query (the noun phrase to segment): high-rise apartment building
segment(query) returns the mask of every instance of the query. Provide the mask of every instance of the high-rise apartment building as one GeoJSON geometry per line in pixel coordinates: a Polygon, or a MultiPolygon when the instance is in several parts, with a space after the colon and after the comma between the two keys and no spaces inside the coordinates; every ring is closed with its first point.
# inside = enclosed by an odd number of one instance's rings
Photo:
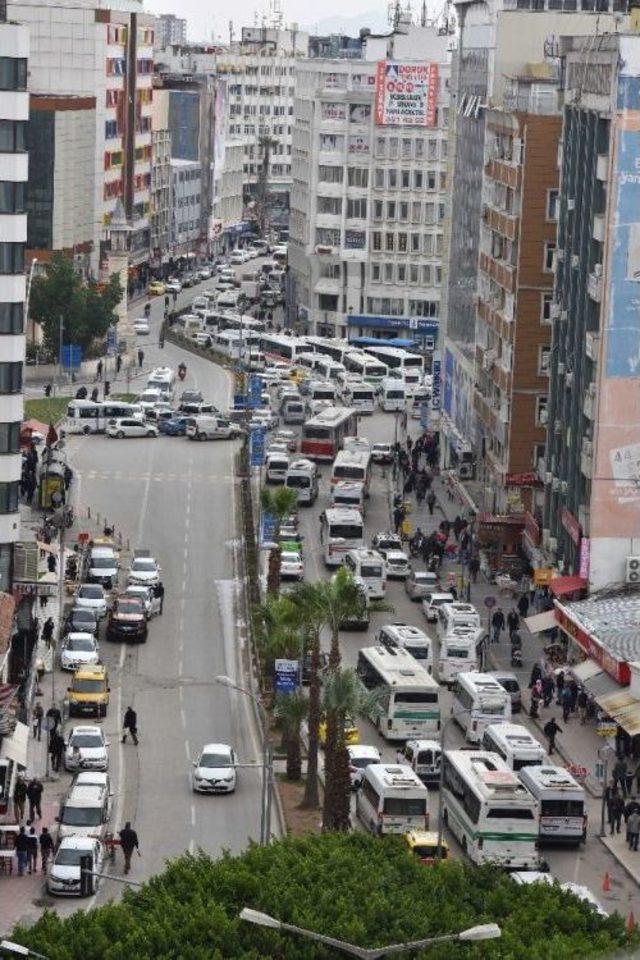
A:
{"type": "Polygon", "coordinates": [[[156,18],[155,25],[155,36],[154,45],[160,49],[173,45],[184,45],[187,41],[187,23],[186,19],[178,17],[173,14],[162,14],[156,18]]]}
{"type": "Polygon", "coordinates": [[[362,59],[306,60],[297,69],[293,151],[293,183],[289,253],[291,322],[327,336],[361,335],[437,337],[442,279],[441,261],[449,195],[447,172],[449,105],[449,38],[428,27],[402,26],[390,36],[363,38],[362,59]],[[405,85],[411,85],[417,93],[405,99],[405,85]]]}
{"type": "Polygon", "coordinates": [[[564,117],[561,154],[559,224],[557,236],[555,298],[550,308],[553,325],[546,456],[542,475],[546,486],[542,542],[560,568],[589,580],[592,590],[623,584],[627,578],[627,559],[640,557],[640,313],[638,303],[640,276],[640,125],[637,108],[637,92],[640,86],[640,35],[601,34],[597,36],[561,38],[559,52],[563,60],[564,117]]]}
{"type": "Polygon", "coordinates": [[[24,313],[25,289],[25,246],[27,237],[26,192],[28,157],[26,150],[26,130],[29,114],[29,96],[27,88],[29,45],[29,31],[24,25],[7,21],[3,7],[0,16],[0,68],[2,75],[0,98],[0,450],[3,455],[0,459],[0,591],[7,592],[11,586],[13,547],[20,535],[19,514],[19,488],[21,473],[20,432],[23,415],[23,369],[25,356],[24,313]]]}
{"type": "Polygon", "coordinates": [[[151,177],[151,217],[150,215],[152,265],[158,270],[168,260],[171,225],[171,137],[169,129],[169,92],[165,90],[155,89],[152,104],[152,154],[151,177]]]}

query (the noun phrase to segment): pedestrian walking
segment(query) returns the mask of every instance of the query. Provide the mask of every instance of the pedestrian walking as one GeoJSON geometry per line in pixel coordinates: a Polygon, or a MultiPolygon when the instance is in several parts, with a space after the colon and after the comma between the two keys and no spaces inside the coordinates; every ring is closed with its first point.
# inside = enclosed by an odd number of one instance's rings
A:
{"type": "Polygon", "coordinates": [[[429,515],[432,516],[434,512],[434,509],[436,501],[436,497],[434,491],[430,490],[426,498],[427,506],[429,511],[429,515]]]}
{"type": "Polygon", "coordinates": [[[29,840],[24,826],[20,826],[17,836],[15,838],[14,845],[16,852],[18,868],[18,876],[23,876],[28,863],[29,840]]]}
{"type": "Polygon", "coordinates": [[[57,568],[57,561],[56,557],[53,553],[49,553],[47,557],[47,567],[49,573],[55,573],[57,568]]]}
{"type": "Polygon", "coordinates": [[[39,840],[41,861],[41,870],[45,874],[48,861],[53,854],[54,844],[53,839],[47,828],[43,826],[39,840]]]}
{"type": "Polygon", "coordinates": [[[579,690],[579,686],[576,680],[572,677],[566,685],[569,690],[570,694],[570,708],[572,713],[576,712],[577,705],[577,701],[579,690]]]}
{"type": "Polygon", "coordinates": [[[501,608],[497,607],[493,613],[491,618],[492,634],[492,643],[499,643],[500,641],[501,634],[505,626],[505,619],[504,614],[501,608]]]}
{"type": "Polygon", "coordinates": [[[29,801],[29,819],[33,822],[36,818],[36,814],[38,819],[42,819],[41,801],[43,789],[43,785],[39,779],[34,776],[28,784],[26,794],[29,801]]]}
{"type": "Polygon", "coordinates": [[[624,758],[618,758],[613,768],[612,774],[613,782],[618,789],[622,791],[624,797],[627,797],[627,766],[624,758]]]}
{"type": "Polygon", "coordinates": [[[48,728],[50,735],[57,730],[60,725],[61,725],[62,719],[61,713],[58,707],[53,702],[45,714],[48,720],[48,728]]]}
{"type": "Polygon", "coordinates": [[[588,704],[588,695],[582,687],[577,696],[577,705],[581,724],[583,725],[586,723],[588,704]]]}
{"type": "Polygon", "coordinates": [[[480,561],[477,555],[473,555],[469,561],[468,567],[472,582],[475,584],[480,570],[480,561]]]}
{"type": "Polygon", "coordinates": [[[27,856],[27,861],[28,873],[31,874],[37,871],[37,861],[39,845],[39,839],[36,833],[35,827],[31,826],[27,837],[28,841],[27,856]]]}
{"type": "Polygon", "coordinates": [[[41,740],[42,724],[44,716],[44,712],[41,703],[37,702],[34,707],[32,713],[33,735],[34,739],[41,740]]]}
{"type": "Polygon", "coordinates": [[[51,732],[49,750],[51,758],[51,763],[53,772],[58,772],[64,755],[65,747],[65,742],[63,737],[55,730],[51,732]]]}
{"type": "Polygon", "coordinates": [[[619,834],[621,831],[621,822],[625,807],[624,799],[616,792],[610,799],[608,807],[608,815],[611,835],[615,833],[619,834]]]}
{"type": "Polygon", "coordinates": [[[163,609],[165,590],[162,582],[158,582],[154,588],[154,596],[159,599],[160,603],[159,614],[162,615],[163,609]]]}
{"type": "Polygon", "coordinates": [[[571,696],[571,692],[568,686],[563,687],[561,702],[563,719],[566,724],[570,718],[572,697],[571,696]]]}
{"type": "Polygon", "coordinates": [[[137,714],[130,705],[125,712],[123,723],[123,730],[122,743],[126,742],[128,734],[130,733],[135,745],[138,745],[137,726],[137,714]]]}
{"type": "Polygon", "coordinates": [[[139,368],[142,368],[143,363],[144,359],[144,352],[142,349],[138,349],[137,353],[138,365],[139,368]]]}
{"type": "Polygon", "coordinates": [[[629,816],[627,820],[627,839],[629,850],[636,852],[638,851],[638,845],[640,837],[640,813],[634,811],[629,816]]]}
{"type": "Polygon", "coordinates": [[[548,673],[542,677],[543,703],[545,708],[549,707],[553,699],[554,689],[554,683],[553,676],[549,673],[548,673]]]}
{"type": "Polygon", "coordinates": [[[633,786],[633,780],[635,775],[635,771],[631,767],[627,767],[625,778],[626,796],[630,797],[632,792],[633,786]]]}
{"type": "Polygon", "coordinates": [[[518,631],[520,619],[518,614],[516,610],[512,608],[509,612],[507,616],[507,624],[509,632],[510,640],[514,633],[518,631]]]}
{"type": "Polygon", "coordinates": [[[543,731],[548,740],[548,751],[549,755],[552,755],[556,746],[555,741],[558,734],[563,732],[553,717],[545,724],[543,731]]]}
{"type": "Polygon", "coordinates": [[[118,354],[116,358],[116,373],[120,373],[122,366],[122,355],[118,354]]]}
{"type": "Polygon", "coordinates": [[[53,619],[50,615],[45,622],[43,626],[42,633],[42,640],[46,643],[47,647],[51,647],[52,642],[55,628],[55,624],[53,619]]]}
{"type": "Polygon", "coordinates": [[[96,368],[96,378],[99,382],[102,378],[103,368],[103,363],[102,359],[99,359],[96,368]]]}
{"type": "Polygon", "coordinates": [[[557,673],[556,678],[557,704],[561,706],[562,700],[562,696],[564,688],[565,682],[565,675],[563,670],[561,670],[557,673]]]}
{"type": "Polygon", "coordinates": [[[25,806],[27,794],[27,785],[22,775],[20,774],[15,782],[13,794],[14,815],[17,822],[20,822],[24,818],[25,806]]]}
{"type": "Polygon", "coordinates": [[[393,512],[393,516],[395,532],[399,534],[404,518],[404,511],[401,506],[397,506],[393,512]]]}
{"type": "Polygon", "coordinates": [[[140,854],[138,837],[136,831],[131,828],[131,823],[127,821],[124,828],[119,832],[120,842],[124,857],[125,864],[124,869],[125,874],[130,872],[131,859],[134,849],[137,849],[139,856],[140,854]]]}
{"type": "Polygon", "coordinates": [[[529,608],[529,599],[527,594],[523,594],[519,599],[517,604],[518,610],[520,615],[523,619],[527,617],[529,608]]]}
{"type": "Polygon", "coordinates": [[[98,402],[99,394],[98,388],[95,386],[92,390],[91,397],[92,402],[98,402]]]}

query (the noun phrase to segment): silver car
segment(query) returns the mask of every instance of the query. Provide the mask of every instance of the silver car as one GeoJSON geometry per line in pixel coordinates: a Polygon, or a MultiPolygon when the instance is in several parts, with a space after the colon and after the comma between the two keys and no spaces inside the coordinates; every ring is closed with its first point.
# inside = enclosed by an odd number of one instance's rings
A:
{"type": "Polygon", "coordinates": [[[429,571],[422,571],[412,570],[405,581],[405,591],[412,601],[417,601],[422,599],[428,594],[437,590],[438,583],[436,574],[429,571]]]}

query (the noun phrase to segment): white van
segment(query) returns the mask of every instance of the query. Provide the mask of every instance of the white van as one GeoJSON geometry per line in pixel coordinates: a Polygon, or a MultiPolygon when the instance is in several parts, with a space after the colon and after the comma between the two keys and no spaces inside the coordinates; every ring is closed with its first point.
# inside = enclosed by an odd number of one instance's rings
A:
{"type": "Polygon", "coordinates": [[[457,675],[453,690],[452,715],[465,734],[466,741],[480,745],[487,725],[511,721],[511,699],[509,694],[492,675],[475,672],[461,672],[457,675]]]}
{"type": "Polygon", "coordinates": [[[147,388],[156,388],[166,392],[171,392],[174,388],[176,377],[175,371],[169,367],[158,367],[153,370],[148,379],[147,384],[147,388]]]}
{"type": "Polygon", "coordinates": [[[291,396],[284,399],[281,406],[282,418],[284,424],[300,424],[305,422],[306,418],[306,405],[300,396],[296,397],[291,396]]]}
{"type": "Polygon", "coordinates": [[[285,486],[297,490],[298,496],[298,505],[312,505],[317,498],[318,494],[319,477],[317,465],[310,460],[302,458],[290,463],[285,478],[285,486]]]}
{"type": "Polygon", "coordinates": [[[403,381],[390,377],[382,379],[379,390],[381,409],[387,412],[402,411],[406,410],[407,395],[406,388],[403,381]]]}
{"type": "Polygon", "coordinates": [[[224,290],[219,293],[216,299],[216,308],[226,308],[237,309],[240,295],[238,290],[234,288],[228,290],[224,290]]]}
{"type": "Polygon", "coordinates": [[[422,610],[428,622],[436,622],[439,608],[444,604],[449,604],[455,602],[452,594],[448,592],[433,592],[425,596],[422,601],[422,610]]]}
{"type": "Polygon", "coordinates": [[[438,669],[438,679],[440,683],[449,686],[453,683],[458,673],[464,671],[474,671],[479,669],[478,644],[483,635],[483,631],[469,628],[456,628],[440,640],[439,646],[438,669]]]}
{"type": "Polygon", "coordinates": [[[386,577],[384,560],[380,554],[375,551],[362,548],[350,550],[344,555],[344,565],[354,578],[358,578],[363,583],[369,599],[384,599],[386,592],[386,577]]]}
{"type": "Polygon", "coordinates": [[[381,627],[375,642],[384,646],[394,648],[403,648],[416,660],[420,661],[421,666],[431,675],[433,671],[433,647],[431,639],[427,634],[418,628],[402,622],[394,622],[381,627]]]}
{"type": "Polygon", "coordinates": [[[75,785],[71,789],[67,797],[62,801],[57,819],[58,825],[58,841],[70,836],[102,836],[110,817],[111,811],[111,800],[108,788],[97,785],[75,785]]]}
{"type": "Polygon", "coordinates": [[[334,384],[326,381],[312,381],[309,386],[308,395],[309,402],[316,400],[330,400],[335,402],[336,398],[336,388],[334,384]]]}
{"type": "Polygon", "coordinates": [[[428,739],[417,739],[407,741],[404,750],[405,761],[425,785],[438,785],[440,777],[441,753],[442,753],[440,741],[428,739]]]}
{"type": "Polygon", "coordinates": [[[193,440],[232,439],[242,434],[242,429],[236,424],[225,418],[217,416],[200,416],[187,418],[186,436],[193,440]]]}
{"type": "Polygon", "coordinates": [[[375,407],[375,390],[370,384],[359,382],[347,382],[342,391],[342,398],[345,405],[354,409],[360,414],[373,414],[375,407]]]}
{"type": "Polygon", "coordinates": [[[482,741],[482,749],[499,754],[512,770],[517,771],[529,766],[539,766],[548,761],[546,750],[527,728],[520,724],[510,723],[488,724],[485,730],[482,741]]]}
{"type": "Polygon", "coordinates": [[[285,483],[288,469],[290,464],[289,459],[284,453],[277,452],[267,453],[265,460],[265,475],[266,483],[283,484],[285,483]]]}
{"type": "Polygon", "coordinates": [[[441,605],[437,612],[437,635],[439,639],[454,631],[457,628],[479,629],[481,625],[479,613],[472,604],[458,601],[441,605]]]}
{"type": "Polygon", "coordinates": [[[390,834],[403,834],[411,830],[422,830],[428,828],[428,791],[424,784],[407,764],[386,764],[372,764],[365,768],[356,798],[356,810],[359,818],[366,829],[377,835],[390,834]]]}
{"type": "Polygon", "coordinates": [[[347,481],[339,481],[331,489],[331,507],[342,506],[352,507],[359,510],[364,514],[365,504],[364,488],[362,483],[347,481]]]}

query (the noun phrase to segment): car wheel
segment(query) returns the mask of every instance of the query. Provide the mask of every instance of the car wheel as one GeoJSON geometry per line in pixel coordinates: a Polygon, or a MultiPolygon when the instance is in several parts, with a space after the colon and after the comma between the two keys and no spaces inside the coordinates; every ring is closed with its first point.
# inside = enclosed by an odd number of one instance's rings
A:
{"type": "Polygon", "coordinates": [[[152,430],[148,430],[146,434],[147,437],[153,437],[157,436],[156,432],[152,430]]]}
{"type": "Polygon", "coordinates": [[[82,432],[85,436],[90,434],[91,433],[91,429],[89,426],[85,426],[82,431],[82,432]]]}
{"type": "Polygon", "coordinates": [[[204,441],[206,438],[206,434],[203,432],[199,432],[197,435],[197,439],[200,441],[204,441]]]}
{"type": "Polygon", "coordinates": [[[116,432],[116,437],[120,439],[124,438],[125,435],[123,431],[121,430],[120,430],[116,432]]]}

